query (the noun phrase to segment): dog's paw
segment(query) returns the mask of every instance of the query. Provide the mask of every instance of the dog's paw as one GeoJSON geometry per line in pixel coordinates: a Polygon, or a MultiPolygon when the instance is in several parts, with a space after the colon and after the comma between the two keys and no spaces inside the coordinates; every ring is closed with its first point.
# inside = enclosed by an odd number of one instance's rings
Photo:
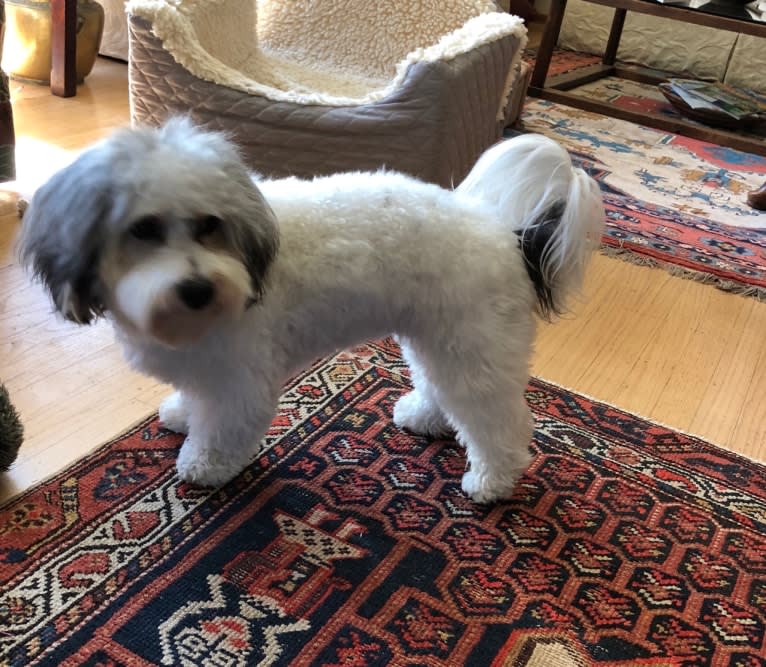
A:
{"type": "Polygon", "coordinates": [[[159,415],[160,421],[163,427],[171,431],[184,434],[188,433],[189,428],[188,424],[189,416],[187,408],[180,392],[175,392],[162,401],[159,410],[159,415]]]}
{"type": "Polygon", "coordinates": [[[188,436],[178,455],[176,466],[179,476],[183,481],[200,486],[211,487],[220,487],[234,478],[242,471],[243,467],[232,460],[230,453],[197,447],[188,436]]]}
{"type": "Polygon", "coordinates": [[[441,436],[450,432],[450,426],[438,405],[426,397],[416,389],[398,399],[394,407],[393,416],[394,423],[400,428],[422,435],[441,436]]]}
{"type": "Polygon", "coordinates": [[[509,498],[511,496],[515,482],[515,478],[501,478],[495,477],[486,473],[478,473],[472,470],[467,470],[462,477],[462,489],[474,502],[482,504],[489,504],[501,500],[509,498]]]}

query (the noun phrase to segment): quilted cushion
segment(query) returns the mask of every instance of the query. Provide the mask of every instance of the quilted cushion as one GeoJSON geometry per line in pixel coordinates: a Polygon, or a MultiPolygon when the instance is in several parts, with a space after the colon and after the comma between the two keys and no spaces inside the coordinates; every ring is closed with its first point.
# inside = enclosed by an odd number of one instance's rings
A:
{"type": "Polygon", "coordinates": [[[158,35],[157,23],[135,15],[129,16],[131,109],[134,122],[160,124],[170,115],[189,114],[198,123],[233,134],[254,170],[273,177],[293,175],[304,177],[347,170],[371,170],[383,167],[402,171],[447,187],[462,179],[481,153],[502,136],[503,127],[518,114],[528,78],[528,68],[520,62],[527,34],[520,20],[506,16],[496,23],[514,28],[468,47],[437,57],[422,57],[424,53],[415,53],[401,70],[401,78],[379,94],[354,100],[334,98],[330,104],[309,103],[299,96],[280,95],[272,88],[265,92],[218,81],[206,71],[196,70],[168,46],[168,39],[158,35]]]}

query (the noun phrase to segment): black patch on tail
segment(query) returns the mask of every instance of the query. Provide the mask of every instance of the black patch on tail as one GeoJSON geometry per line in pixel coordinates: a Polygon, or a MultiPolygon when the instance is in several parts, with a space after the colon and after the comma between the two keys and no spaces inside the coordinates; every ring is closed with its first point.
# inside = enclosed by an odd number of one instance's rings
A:
{"type": "Polygon", "coordinates": [[[543,213],[533,225],[516,232],[519,237],[519,245],[523,254],[528,275],[534,287],[538,301],[540,315],[547,320],[554,314],[559,314],[553,296],[552,286],[544,280],[542,269],[542,262],[546,248],[558,226],[564,207],[564,202],[557,202],[543,213]]]}

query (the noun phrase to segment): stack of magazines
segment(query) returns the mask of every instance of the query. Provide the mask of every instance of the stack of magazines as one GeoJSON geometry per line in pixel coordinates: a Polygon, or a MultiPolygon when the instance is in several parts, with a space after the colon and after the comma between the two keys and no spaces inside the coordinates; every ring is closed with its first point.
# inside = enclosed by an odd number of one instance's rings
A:
{"type": "Polygon", "coordinates": [[[679,110],[689,112],[688,115],[697,116],[702,120],[706,118],[723,120],[732,125],[742,123],[746,124],[766,121],[766,99],[754,93],[720,83],[713,83],[687,79],[671,79],[659,86],[665,95],[679,110]]]}

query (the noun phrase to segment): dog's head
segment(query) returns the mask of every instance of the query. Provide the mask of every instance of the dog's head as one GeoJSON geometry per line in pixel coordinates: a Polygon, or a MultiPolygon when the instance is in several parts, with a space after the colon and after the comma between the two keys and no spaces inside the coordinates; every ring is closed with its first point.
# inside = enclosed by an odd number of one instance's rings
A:
{"type": "Polygon", "coordinates": [[[278,230],[275,218],[233,145],[220,134],[201,131],[185,119],[175,119],[159,129],[124,129],[83,153],[75,162],[54,175],[34,196],[23,217],[20,245],[20,258],[46,286],[57,309],[70,320],[84,325],[108,311],[123,328],[175,347],[198,339],[218,322],[235,318],[262,295],[278,244],[278,230]]]}

